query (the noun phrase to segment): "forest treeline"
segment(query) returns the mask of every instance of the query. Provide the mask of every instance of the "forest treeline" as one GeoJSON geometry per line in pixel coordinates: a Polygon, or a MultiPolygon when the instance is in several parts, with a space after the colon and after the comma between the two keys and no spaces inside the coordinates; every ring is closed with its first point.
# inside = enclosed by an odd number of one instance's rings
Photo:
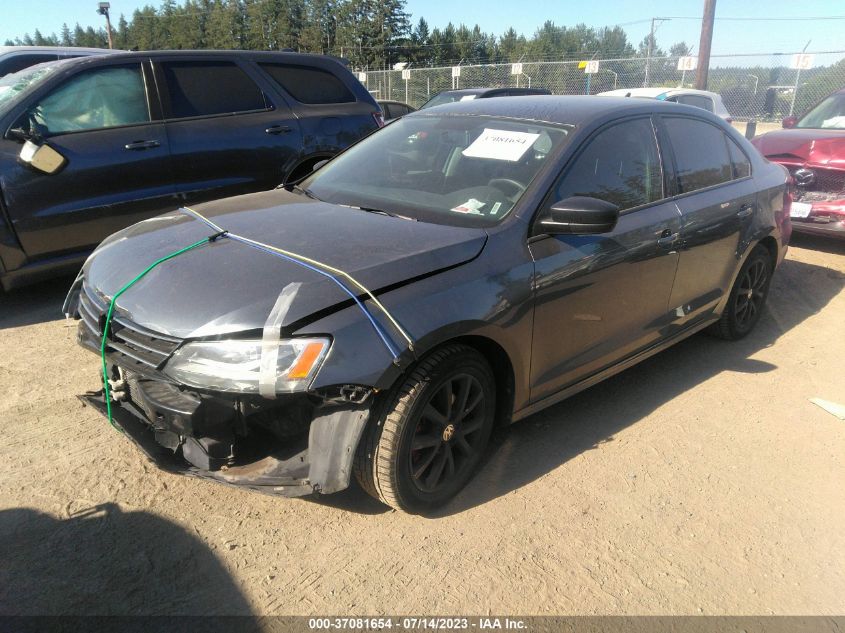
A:
{"type": "MultiPolygon", "coordinates": [[[[128,18],[121,14],[112,27],[115,48],[129,50],[186,49],[237,49],[270,50],[291,49],[304,52],[326,53],[347,57],[355,67],[372,69],[387,68],[398,62],[409,62],[416,67],[459,63],[484,63],[570,59],[644,56],[648,54],[649,35],[634,46],[620,26],[595,28],[580,24],[567,27],[548,20],[529,37],[510,29],[499,35],[482,31],[479,26],[452,25],[430,28],[424,17],[412,23],[404,0],[183,0],[165,0],[158,8],[149,5],[137,10],[128,18]]],[[[6,41],[7,45],[46,45],[108,47],[106,28],[83,27],[78,22],[72,29],[66,23],[58,34],[44,35],[39,31],[6,41]]],[[[669,55],[686,55],[690,49],[681,41],[668,50],[669,55]]],[[[652,57],[668,54],[652,43],[652,57]]]]}

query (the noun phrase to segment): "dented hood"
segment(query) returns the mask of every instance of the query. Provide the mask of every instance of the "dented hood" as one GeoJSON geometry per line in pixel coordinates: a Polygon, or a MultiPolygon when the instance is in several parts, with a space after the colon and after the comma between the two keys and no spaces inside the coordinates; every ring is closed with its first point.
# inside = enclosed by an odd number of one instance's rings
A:
{"type": "MultiPolygon", "coordinates": [[[[395,218],[313,200],[281,189],[198,205],[195,209],[227,231],[326,263],[349,274],[374,293],[465,263],[480,254],[488,236],[483,229],[439,225],[395,218]]],[[[116,307],[134,322],[155,331],[183,338],[205,336],[262,328],[281,291],[290,283],[301,284],[281,326],[288,327],[351,300],[332,280],[306,268],[225,237],[160,264],[118,298],[116,307]]],[[[105,301],[153,262],[214,232],[199,220],[180,213],[172,213],[136,224],[106,239],[84,265],[85,287],[105,301]]]]}
{"type": "Polygon", "coordinates": [[[763,155],[770,159],[780,162],[799,164],[807,164],[815,166],[845,169],[845,130],[803,129],[794,128],[774,131],[755,138],[751,141],[763,155]]]}

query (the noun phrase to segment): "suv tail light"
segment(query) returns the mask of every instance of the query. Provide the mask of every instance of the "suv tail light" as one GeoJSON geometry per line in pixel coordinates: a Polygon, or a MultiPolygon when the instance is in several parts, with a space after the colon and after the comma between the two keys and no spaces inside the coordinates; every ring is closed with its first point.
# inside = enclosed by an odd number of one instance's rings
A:
{"type": "Polygon", "coordinates": [[[382,111],[377,111],[372,113],[372,115],[378,127],[381,128],[385,126],[385,123],[382,111]]]}

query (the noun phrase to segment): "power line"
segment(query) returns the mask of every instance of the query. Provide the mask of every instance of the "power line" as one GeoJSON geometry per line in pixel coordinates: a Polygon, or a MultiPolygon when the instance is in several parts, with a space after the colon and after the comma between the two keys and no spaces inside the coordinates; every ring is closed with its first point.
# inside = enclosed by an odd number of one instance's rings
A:
{"type": "MultiPolygon", "coordinates": [[[[715,20],[730,21],[809,21],[832,20],[845,20],[845,15],[841,16],[812,16],[790,17],[715,17],[715,20]]],[[[662,19],[691,20],[701,20],[701,16],[667,16],[662,19]]]]}

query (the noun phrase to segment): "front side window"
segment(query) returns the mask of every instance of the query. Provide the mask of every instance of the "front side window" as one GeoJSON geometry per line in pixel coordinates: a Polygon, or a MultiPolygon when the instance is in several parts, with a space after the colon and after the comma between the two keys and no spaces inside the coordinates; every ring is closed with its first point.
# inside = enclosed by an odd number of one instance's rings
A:
{"type": "Polygon", "coordinates": [[[728,151],[725,134],[715,126],[693,118],[664,117],[666,128],[674,153],[676,162],[678,187],[680,193],[686,193],[702,189],[733,180],[733,166],[728,151]]]}
{"type": "Polygon", "coordinates": [[[832,129],[840,129],[845,128],[845,93],[831,95],[825,99],[797,122],[796,127],[801,128],[832,129]]]}
{"type": "Polygon", "coordinates": [[[49,135],[145,123],[150,121],[150,117],[143,77],[140,64],[100,68],[84,72],[71,78],[29,110],[30,125],[34,124],[43,135],[49,135]]]}
{"type": "Polygon", "coordinates": [[[248,75],[234,63],[218,61],[192,61],[188,62],[165,62],[162,66],[170,104],[169,118],[182,118],[246,112],[266,109],[263,93],[248,75]]]}
{"type": "Polygon", "coordinates": [[[624,210],[640,206],[663,198],[663,178],[661,164],[654,133],[650,119],[642,118],[617,124],[602,131],[589,141],[585,149],[578,155],[557,186],[553,202],[575,196],[591,197],[609,202],[624,210]]]}
{"type": "Polygon", "coordinates": [[[39,64],[20,71],[16,73],[6,75],[0,78],[0,108],[10,107],[24,92],[36,86],[44,81],[53,73],[61,67],[61,63],[57,62],[39,64]]]}
{"type": "Polygon", "coordinates": [[[302,183],[301,187],[311,195],[332,203],[434,223],[464,226],[492,226],[508,215],[540,170],[566,141],[570,127],[487,116],[412,116],[399,119],[365,139],[321,168],[302,183]]]}
{"type": "Polygon", "coordinates": [[[7,59],[0,61],[0,76],[17,72],[37,64],[58,60],[57,55],[53,54],[21,54],[11,56],[7,59]]]}

